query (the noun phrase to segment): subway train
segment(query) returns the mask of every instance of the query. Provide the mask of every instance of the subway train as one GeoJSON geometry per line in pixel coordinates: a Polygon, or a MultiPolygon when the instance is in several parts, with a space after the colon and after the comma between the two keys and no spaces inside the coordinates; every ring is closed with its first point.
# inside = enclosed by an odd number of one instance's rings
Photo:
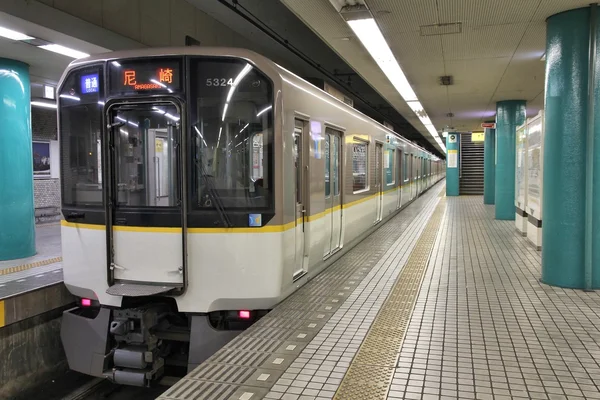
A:
{"type": "Polygon", "coordinates": [[[61,336],[70,368],[88,375],[104,377],[121,384],[147,386],[169,374],[186,373],[266,313],[445,176],[445,161],[437,157],[259,54],[244,49],[187,47],[113,52],[74,61],[65,70],[58,87],[58,114],[63,219],[61,225],[64,283],[77,300],[77,306],[63,313],[61,336]]]}

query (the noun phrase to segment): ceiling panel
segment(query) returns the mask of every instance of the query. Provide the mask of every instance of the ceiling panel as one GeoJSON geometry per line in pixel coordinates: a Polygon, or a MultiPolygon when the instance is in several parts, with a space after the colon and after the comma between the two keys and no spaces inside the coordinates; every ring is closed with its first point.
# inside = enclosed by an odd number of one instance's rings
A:
{"type": "Polygon", "coordinates": [[[540,0],[540,4],[537,10],[532,19],[534,21],[544,22],[548,17],[557,13],[581,7],[590,6],[588,5],[594,1],[586,0],[540,0]]]}
{"type": "Polygon", "coordinates": [[[517,7],[514,0],[439,0],[439,12],[441,23],[461,22],[465,25],[470,27],[490,25],[501,25],[517,23],[526,23],[530,21],[539,6],[540,0],[519,0],[517,7]]]}
{"type": "Polygon", "coordinates": [[[470,60],[454,60],[446,62],[446,70],[447,74],[453,76],[453,85],[448,86],[449,94],[460,94],[464,93],[471,94],[485,93],[489,96],[491,91],[495,89],[506,70],[511,60],[510,56],[501,58],[489,58],[470,60]]]}
{"type": "Polygon", "coordinates": [[[395,35],[406,32],[419,32],[421,25],[430,25],[439,23],[438,18],[437,5],[436,7],[437,0],[372,0],[368,2],[369,8],[374,12],[378,21],[385,27],[384,35],[395,35]]]}
{"type": "Polygon", "coordinates": [[[441,38],[440,36],[421,36],[417,30],[412,32],[406,32],[393,35],[383,34],[388,40],[390,48],[403,68],[405,64],[418,62],[423,63],[434,61],[442,61],[444,57],[441,38]]]}
{"type": "MultiPolygon", "coordinates": [[[[364,0],[372,11],[387,41],[424,107],[438,130],[448,125],[468,129],[480,129],[480,123],[494,118],[496,102],[501,100],[528,99],[528,114],[535,113],[543,106],[544,72],[545,64],[540,59],[545,50],[546,18],[555,13],[588,5],[588,0],[364,0]],[[422,37],[420,30],[421,25],[462,22],[462,33],[422,37]],[[446,87],[441,86],[438,79],[443,74],[453,76],[453,85],[446,87]],[[453,119],[446,116],[447,112],[455,113],[453,119]]],[[[328,43],[344,58],[416,128],[422,130],[420,122],[392,87],[357,39],[351,33],[329,0],[282,0],[300,12],[304,20],[324,37],[336,38],[328,43]],[[348,35],[352,38],[340,44],[339,37],[348,35]]],[[[345,0],[337,0],[340,5],[345,0]]]]}
{"type": "Polygon", "coordinates": [[[304,21],[306,25],[312,28],[315,33],[327,41],[334,39],[340,39],[354,36],[352,31],[342,18],[336,11],[328,0],[282,0],[300,19],[304,21]]]}
{"type": "Polygon", "coordinates": [[[468,59],[493,58],[498,57],[511,57],[519,44],[527,28],[527,23],[512,24],[474,27],[463,27],[463,32],[460,34],[446,35],[442,37],[442,41],[445,60],[468,59]]]}

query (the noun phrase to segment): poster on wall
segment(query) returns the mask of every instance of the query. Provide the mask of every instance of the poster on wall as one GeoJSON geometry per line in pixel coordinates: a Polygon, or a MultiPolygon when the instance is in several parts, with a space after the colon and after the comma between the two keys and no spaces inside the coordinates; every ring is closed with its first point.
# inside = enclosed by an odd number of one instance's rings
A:
{"type": "Polygon", "coordinates": [[[47,178],[51,177],[51,167],[50,146],[50,142],[35,142],[35,140],[32,144],[33,166],[33,172],[34,178],[47,178]]]}
{"type": "Polygon", "coordinates": [[[448,152],[447,165],[448,168],[457,168],[458,166],[457,158],[458,158],[457,150],[449,150],[448,152]]]}

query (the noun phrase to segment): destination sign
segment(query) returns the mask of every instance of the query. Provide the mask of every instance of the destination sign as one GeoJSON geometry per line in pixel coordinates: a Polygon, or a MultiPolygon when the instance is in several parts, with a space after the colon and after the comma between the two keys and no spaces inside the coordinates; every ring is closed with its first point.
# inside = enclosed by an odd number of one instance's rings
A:
{"type": "Polygon", "coordinates": [[[109,63],[110,67],[110,86],[111,92],[120,94],[153,91],[172,93],[181,90],[181,65],[179,61],[171,60],[154,59],[154,60],[138,60],[131,62],[127,62],[113,61],[109,63]]]}

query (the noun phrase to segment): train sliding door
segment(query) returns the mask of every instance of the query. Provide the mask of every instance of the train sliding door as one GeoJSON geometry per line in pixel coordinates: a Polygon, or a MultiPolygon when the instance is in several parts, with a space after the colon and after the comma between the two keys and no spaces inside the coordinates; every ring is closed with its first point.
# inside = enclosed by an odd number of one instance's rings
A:
{"type": "Polygon", "coordinates": [[[395,158],[396,165],[396,169],[397,199],[397,203],[396,208],[399,209],[402,204],[402,185],[403,181],[402,168],[402,163],[404,159],[404,154],[402,150],[398,149],[396,152],[396,160],[395,158]]]}
{"type": "Polygon", "coordinates": [[[325,235],[324,258],[336,252],[341,246],[342,219],[341,176],[342,176],[341,169],[342,164],[341,159],[341,133],[330,128],[326,128],[325,141],[325,227],[324,231],[325,235]]]}
{"type": "Polygon", "coordinates": [[[410,179],[410,185],[409,183],[410,189],[410,198],[412,201],[415,197],[416,189],[416,181],[414,156],[412,153],[410,156],[410,164],[409,162],[410,167],[410,171],[409,175],[410,179]]]}
{"type": "Polygon", "coordinates": [[[376,143],[376,160],[375,164],[376,172],[375,170],[376,184],[376,212],[375,223],[379,223],[382,219],[383,189],[382,179],[383,171],[383,145],[380,143],[376,143]]]}
{"type": "Polygon", "coordinates": [[[307,177],[304,171],[307,164],[304,145],[305,141],[304,129],[303,128],[304,124],[301,120],[296,120],[295,128],[293,137],[294,141],[293,152],[294,153],[295,177],[296,210],[295,229],[295,264],[293,280],[299,279],[307,273],[307,263],[305,262],[306,250],[306,237],[307,231],[305,226],[306,222],[306,208],[308,191],[308,187],[307,177]]]}
{"type": "Polygon", "coordinates": [[[158,102],[149,104],[136,104],[118,105],[111,107],[107,116],[110,126],[108,134],[108,146],[104,146],[108,156],[108,167],[104,178],[107,185],[107,247],[110,273],[108,294],[125,296],[146,296],[183,288],[185,271],[185,229],[184,224],[185,206],[180,165],[183,164],[180,116],[179,108],[171,102],[158,102]]]}

